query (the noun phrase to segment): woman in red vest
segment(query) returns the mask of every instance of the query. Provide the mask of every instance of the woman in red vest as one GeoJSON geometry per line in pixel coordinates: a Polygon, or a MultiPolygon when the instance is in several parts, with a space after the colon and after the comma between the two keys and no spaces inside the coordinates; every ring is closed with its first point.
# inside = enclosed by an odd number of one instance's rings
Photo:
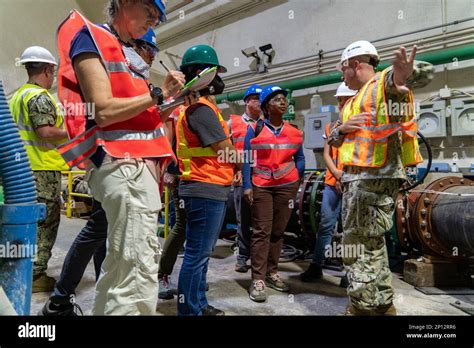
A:
{"type": "Polygon", "coordinates": [[[87,115],[87,123],[83,115],[69,115],[68,131],[72,133],[86,129],[59,150],[71,166],[89,161],[88,169],[89,185],[95,199],[101,203],[109,223],[107,238],[107,254],[102,266],[102,273],[97,284],[95,301],[92,313],[96,315],[111,314],[119,315],[154,314],[157,302],[159,242],[156,235],[158,215],[161,205],[155,169],[156,161],[160,158],[170,161],[174,156],[162,126],[162,121],[156,107],[163,99],[175,94],[184,83],[184,74],[174,71],[167,75],[162,89],[149,87],[146,79],[132,70],[136,57],[132,41],[141,37],[152,27],[165,20],[165,8],[162,0],[132,1],[110,0],[108,6],[109,21],[105,26],[94,25],[74,10],[58,29],[58,46],[61,62],[58,77],[58,92],[60,99],[78,103],[87,103],[94,106],[94,113],[87,115]]]}
{"type": "Polygon", "coordinates": [[[252,154],[250,158],[254,159],[253,163],[244,163],[243,178],[244,196],[252,206],[253,233],[251,239],[250,251],[252,275],[252,283],[249,290],[250,299],[257,302],[262,302],[266,300],[265,285],[282,292],[289,292],[289,286],[283,282],[278,274],[278,263],[283,243],[283,234],[293,209],[300,180],[304,175],[305,160],[302,147],[302,132],[283,120],[283,116],[287,110],[288,104],[286,98],[287,92],[276,85],[264,88],[260,96],[261,107],[266,120],[260,120],[255,128],[249,127],[246,135],[244,149],[252,154]]]}

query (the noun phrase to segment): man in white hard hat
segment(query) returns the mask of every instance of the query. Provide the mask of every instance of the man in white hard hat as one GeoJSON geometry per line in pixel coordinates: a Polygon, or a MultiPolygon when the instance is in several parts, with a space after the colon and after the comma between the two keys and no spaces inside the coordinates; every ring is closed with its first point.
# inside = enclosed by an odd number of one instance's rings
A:
{"type": "MultiPolygon", "coordinates": [[[[342,197],[341,184],[340,180],[343,173],[343,168],[339,161],[338,148],[328,145],[327,140],[331,129],[341,123],[331,122],[326,125],[326,129],[323,135],[324,143],[324,158],[327,168],[325,178],[325,184],[323,192],[323,199],[321,207],[321,216],[317,234],[317,238],[314,249],[312,260],[307,270],[300,275],[300,279],[304,282],[311,282],[323,277],[322,268],[326,258],[332,256],[326,254],[326,250],[330,249],[332,238],[332,233],[336,225],[341,209],[342,197]]],[[[340,112],[348,100],[358,92],[358,91],[349,89],[343,81],[339,86],[336,92],[335,96],[337,99],[340,112]]],[[[343,288],[347,286],[347,277],[343,277],[340,284],[343,288]]]]}
{"type": "Polygon", "coordinates": [[[355,41],[343,51],[339,67],[343,74],[343,78],[349,88],[359,90],[357,94],[346,103],[341,113],[342,124],[332,130],[328,140],[329,145],[339,147],[339,158],[344,170],[341,180],[343,187],[342,218],[344,233],[343,242],[345,250],[358,250],[354,255],[343,255],[344,264],[349,267],[348,278],[348,294],[351,300],[346,314],[361,315],[396,315],[396,310],[393,304],[393,291],[384,234],[393,226],[392,216],[395,208],[395,200],[400,187],[406,179],[405,167],[412,166],[422,162],[417,140],[413,96],[412,88],[425,86],[433,76],[433,68],[431,64],[421,62],[413,64],[417,49],[415,45],[408,57],[404,46],[396,51],[393,65],[379,73],[374,72],[380,60],[376,49],[369,41],[355,41]]]}
{"type": "Polygon", "coordinates": [[[10,107],[14,120],[18,125],[20,136],[24,143],[35,178],[39,203],[46,203],[46,217],[45,221],[38,223],[37,242],[37,255],[33,269],[33,292],[53,291],[55,280],[46,274],[47,266],[56,238],[60,220],[61,171],[70,169],[55,148],[67,140],[67,134],[63,124],[63,119],[60,107],[48,91],[53,85],[56,63],[55,57],[46,49],[38,46],[32,46],[25,50],[17,64],[25,66],[28,76],[28,80],[13,96],[10,102],[10,107]]]}

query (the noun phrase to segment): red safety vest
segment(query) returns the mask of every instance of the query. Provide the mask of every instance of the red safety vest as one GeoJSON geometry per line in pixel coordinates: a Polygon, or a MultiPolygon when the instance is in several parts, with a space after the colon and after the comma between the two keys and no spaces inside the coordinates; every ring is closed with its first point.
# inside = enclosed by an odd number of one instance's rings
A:
{"type": "MultiPolygon", "coordinates": [[[[225,158],[221,158],[210,146],[202,147],[199,137],[193,132],[189,128],[187,116],[187,108],[182,108],[176,127],[177,150],[179,165],[181,173],[181,180],[188,181],[196,181],[220,185],[224,186],[228,186],[232,184],[234,172],[234,164],[225,162],[225,158]]],[[[220,122],[227,137],[229,138],[229,131],[226,123],[217,107],[206,99],[201,97],[198,102],[211,108],[220,122]]]]}
{"type": "Polygon", "coordinates": [[[58,29],[58,49],[60,57],[60,64],[58,72],[58,95],[66,110],[66,124],[71,140],[58,149],[70,167],[84,163],[101,145],[109,155],[116,158],[159,158],[174,159],[175,157],[166,136],[163,125],[156,107],[151,107],[129,120],[104,127],[100,127],[96,125],[86,129],[86,108],[80,107],[84,102],[80,92],[80,88],[69,55],[71,44],[76,34],[86,25],[96,45],[110,81],[113,97],[118,98],[129,98],[149,93],[148,82],[130,70],[120,43],[114,35],[105,29],[90,22],[74,9],[58,29]],[[67,107],[72,104],[76,107],[67,107]]]}
{"type": "Polygon", "coordinates": [[[252,182],[254,186],[263,187],[273,187],[293,183],[299,180],[299,175],[294,160],[293,156],[302,145],[302,132],[297,129],[285,121],[283,127],[278,137],[265,125],[259,135],[250,141],[255,160],[255,165],[252,169],[252,182]]]}
{"type": "MultiPolygon", "coordinates": [[[[230,118],[231,127],[232,133],[232,137],[233,143],[236,149],[241,152],[244,150],[244,142],[248,127],[249,123],[248,125],[243,119],[241,115],[231,115],[230,118]]],[[[251,122],[250,124],[254,123],[255,122],[251,122]]]]}

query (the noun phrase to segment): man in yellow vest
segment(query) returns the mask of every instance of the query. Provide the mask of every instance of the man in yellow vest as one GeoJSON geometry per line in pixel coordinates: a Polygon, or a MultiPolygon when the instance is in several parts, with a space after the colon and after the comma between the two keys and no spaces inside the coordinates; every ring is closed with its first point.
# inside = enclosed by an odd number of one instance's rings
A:
{"type": "Polygon", "coordinates": [[[37,254],[33,269],[33,292],[53,291],[55,283],[54,278],[47,276],[46,272],[52,249],[55,242],[60,221],[61,171],[70,169],[55,148],[68,139],[63,123],[63,119],[60,107],[48,91],[52,86],[54,79],[56,60],[50,52],[43,47],[31,46],[24,51],[18,63],[24,65],[28,74],[28,82],[22,86],[13,96],[10,102],[10,107],[14,120],[17,124],[29,158],[36,182],[38,201],[46,204],[46,217],[45,221],[38,223],[37,238],[37,254]]]}
{"type": "Polygon", "coordinates": [[[415,115],[412,88],[425,86],[433,76],[433,68],[431,64],[421,62],[414,64],[416,45],[408,58],[404,46],[396,51],[393,65],[379,73],[374,72],[380,58],[374,46],[369,41],[358,41],[351,44],[343,51],[339,67],[343,74],[343,78],[349,89],[358,90],[357,94],[346,103],[341,113],[342,123],[332,129],[328,142],[329,146],[339,147],[339,159],[345,168],[341,180],[343,187],[342,218],[344,233],[343,242],[345,251],[352,251],[343,256],[344,264],[349,267],[348,278],[349,282],[348,291],[350,298],[347,314],[358,315],[396,315],[396,310],[393,304],[393,291],[384,234],[392,227],[396,196],[402,183],[406,180],[405,166],[413,166],[422,162],[416,135],[417,127],[413,121],[415,115]]]}

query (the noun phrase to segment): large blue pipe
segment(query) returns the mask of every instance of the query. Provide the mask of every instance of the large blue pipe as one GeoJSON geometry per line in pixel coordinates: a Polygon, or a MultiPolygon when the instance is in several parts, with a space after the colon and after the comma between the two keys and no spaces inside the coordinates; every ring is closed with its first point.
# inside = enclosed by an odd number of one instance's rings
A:
{"type": "Polygon", "coordinates": [[[36,189],[30,164],[16,125],[12,118],[6,98],[2,82],[0,80],[0,176],[3,182],[4,194],[4,204],[0,204],[0,285],[4,290],[18,315],[28,315],[30,311],[32,284],[32,268],[33,258],[36,251],[36,238],[37,222],[43,220],[45,215],[45,205],[37,203],[36,189]]]}

